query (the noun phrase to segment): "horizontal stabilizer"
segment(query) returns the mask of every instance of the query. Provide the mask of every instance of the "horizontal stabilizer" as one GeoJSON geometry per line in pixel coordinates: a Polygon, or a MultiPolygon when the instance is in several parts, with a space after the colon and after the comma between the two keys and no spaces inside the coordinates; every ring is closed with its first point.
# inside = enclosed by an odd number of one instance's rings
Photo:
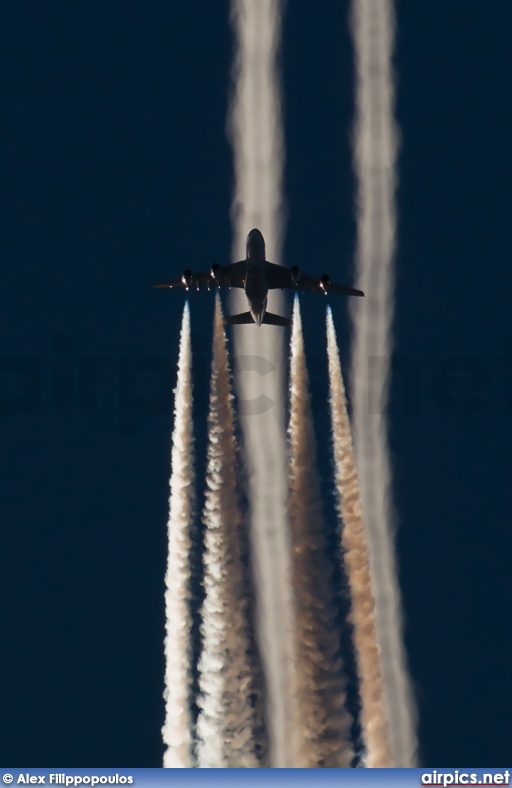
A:
{"type": "Polygon", "coordinates": [[[264,315],[262,323],[265,324],[278,326],[285,327],[289,327],[291,324],[291,319],[280,316],[266,311],[264,315]]]}
{"type": "Polygon", "coordinates": [[[254,324],[254,320],[250,312],[247,312],[225,317],[225,323],[229,325],[239,325],[254,324]]]}

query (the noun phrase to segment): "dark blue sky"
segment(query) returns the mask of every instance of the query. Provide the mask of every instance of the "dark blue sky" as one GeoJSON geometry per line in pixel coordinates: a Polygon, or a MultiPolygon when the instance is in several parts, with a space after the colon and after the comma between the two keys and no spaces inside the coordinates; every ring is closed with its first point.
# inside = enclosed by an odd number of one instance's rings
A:
{"type": "MultiPolygon", "coordinates": [[[[227,2],[56,1],[46,3],[18,0],[0,8],[2,133],[0,139],[1,252],[0,326],[2,434],[0,680],[4,720],[0,757],[24,766],[160,766],[162,755],[163,598],[171,415],[160,395],[160,368],[166,392],[172,389],[183,297],[150,290],[152,281],[230,258],[231,153],[224,133],[232,47],[227,2]],[[78,379],[91,374],[91,363],[101,365],[97,395],[78,379]],[[138,398],[156,398],[156,413],[137,416],[138,398]]],[[[509,104],[512,7],[502,2],[487,7],[476,0],[441,3],[397,1],[397,115],[403,137],[400,164],[395,375],[391,403],[391,438],[399,528],[397,541],[406,621],[406,643],[420,710],[419,734],[424,765],[500,765],[510,753],[510,554],[510,464],[512,379],[501,362],[510,332],[510,212],[512,200],[512,118],[509,104]],[[455,376],[463,363],[467,385],[480,390],[451,395],[446,375],[455,376]]],[[[348,2],[289,2],[284,25],[283,64],[287,160],[286,191],[289,215],[284,260],[351,284],[355,233],[349,137],[353,115],[352,49],[347,24],[348,2]]],[[[327,423],[321,407],[324,388],[324,299],[303,298],[304,328],[315,386],[323,473],[328,474],[327,423]]],[[[192,304],[197,398],[198,450],[203,448],[212,299],[199,293],[192,304]]],[[[348,359],[349,331],[345,301],[332,304],[344,361],[348,359]]]]}

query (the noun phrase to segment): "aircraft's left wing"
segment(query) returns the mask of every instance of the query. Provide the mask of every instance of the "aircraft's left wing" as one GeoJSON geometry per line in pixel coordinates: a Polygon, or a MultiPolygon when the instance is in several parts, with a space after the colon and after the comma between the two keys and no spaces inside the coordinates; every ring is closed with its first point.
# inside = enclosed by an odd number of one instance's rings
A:
{"type": "Polygon", "coordinates": [[[220,271],[221,277],[221,285],[232,287],[243,288],[245,284],[245,280],[247,271],[247,260],[243,260],[232,264],[221,267],[220,271]]]}
{"type": "Polygon", "coordinates": [[[152,285],[153,288],[166,288],[175,289],[192,287],[194,289],[201,287],[206,287],[211,279],[210,272],[195,274],[190,273],[186,270],[182,276],[171,279],[158,282],[152,285]]]}
{"type": "Polygon", "coordinates": [[[330,281],[330,277],[326,274],[319,278],[310,276],[301,272],[297,266],[291,269],[268,262],[266,264],[266,276],[269,289],[296,289],[305,292],[317,292],[327,294],[361,296],[365,296],[362,291],[352,288],[339,285],[330,281]]]}
{"type": "Polygon", "coordinates": [[[198,273],[186,269],[182,276],[167,280],[155,283],[153,288],[164,288],[177,289],[181,288],[192,289],[211,288],[216,286],[229,287],[238,287],[242,288],[244,285],[246,269],[246,261],[241,261],[236,263],[224,266],[213,266],[210,270],[198,273]]]}

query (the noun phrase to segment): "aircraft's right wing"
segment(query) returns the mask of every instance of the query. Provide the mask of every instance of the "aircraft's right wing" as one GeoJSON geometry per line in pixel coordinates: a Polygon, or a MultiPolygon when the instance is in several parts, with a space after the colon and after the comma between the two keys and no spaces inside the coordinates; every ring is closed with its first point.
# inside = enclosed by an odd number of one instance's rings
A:
{"type": "Polygon", "coordinates": [[[271,263],[267,262],[265,267],[267,282],[269,289],[296,289],[305,292],[317,292],[327,294],[361,296],[365,296],[362,291],[349,287],[338,285],[330,281],[330,277],[326,274],[319,278],[310,276],[301,272],[297,266],[291,269],[271,263]]]}
{"type": "Polygon", "coordinates": [[[195,273],[186,268],[182,276],[167,280],[155,283],[153,288],[161,288],[180,289],[178,288],[192,289],[211,288],[216,286],[227,287],[238,287],[243,288],[245,282],[246,266],[246,261],[241,261],[236,263],[224,266],[213,266],[210,270],[203,272],[195,273]]]}
{"type": "Polygon", "coordinates": [[[339,285],[335,283],[329,282],[327,286],[327,292],[332,293],[338,295],[343,295],[364,297],[364,292],[357,289],[339,285]]]}
{"type": "Polygon", "coordinates": [[[283,266],[266,261],[265,266],[265,273],[267,281],[267,285],[269,289],[282,289],[295,287],[291,274],[291,270],[283,266]]]}
{"type": "Polygon", "coordinates": [[[327,294],[354,296],[364,296],[364,292],[360,290],[337,284],[331,281],[329,277],[325,275],[319,278],[313,277],[301,273],[297,286],[299,290],[305,291],[320,292],[327,294]]]}

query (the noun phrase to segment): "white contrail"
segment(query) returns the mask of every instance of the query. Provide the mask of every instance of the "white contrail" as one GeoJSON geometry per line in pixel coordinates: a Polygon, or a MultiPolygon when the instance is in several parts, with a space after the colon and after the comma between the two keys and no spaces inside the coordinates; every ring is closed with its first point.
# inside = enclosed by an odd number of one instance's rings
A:
{"type": "Polygon", "coordinates": [[[389,726],[394,766],[405,767],[414,765],[417,745],[415,730],[415,713],[402,638],[400,599],[392,534],[391,478],[386,419],[394,278],[396,157],[398,134],[393,118],[394,94],[392,63],[395,21],[392,0],[353,0],[351,18],[355,50],[356,72],[356,120],[354,132],[354,166],[357,179],[357,286],[365,291],[367,297],[351,305],[354,325],[354,344],[351,373],[353,408],[354,438],[362,497],[363,516],[367,530],[384,688],[384,697],[389,726]]]}
{"type": "Polygon", "coordinates": [[[351,619],[354,630],[354,646],[356,654],[361,702],[361,724],[366,753],[365,762],[368,767],[390,767],[392,763],[388,729],[383,698],[383,683],[375,620],[375,603],[372,592],[369,557],[361,508],[361,499],[354,455],[343,380],[331,310],[327,308],[327,339],[333,448],[339,513],[342,521],[342,541],[345,567],[351,595],[351,619]]]}
{"type": "Polygon", "coordinates": [[[200,710],[197,725],[199,766],[205,768],[251,768],[267,766],[263,726],[262,689],[251,626],[249,586],[244,565],[244,537],[237,485],[237,450],[235,437],[229,364],[220,300],[217,295],[215,305],[212,369],[208,423],[207,487],[203,519],[205,531],[204,576],[205,598],[202,608],[203,648],[199,664],[200,710]]]}
{"type": "Polygon", "coordinates": [[[191,607],[190,569],[191,531],[195,505],[193,439],[191,347],[189,306],[186,302],[183,312],[174,413],[174,428],[172,438],[172,469],[170,481],[170,505],[168,525],[168,558],[165,582],[166,586],[165,599],[166,625],[165,648],[165,696],[166,716],[162,731],[164,743],[167,747],[164,754],[164,767],[185,768],[192,766],[191,755],[191,729],[190,706],[191,678],[191,607]]]}
{"type": "MultiPolygon", "coordinates": [[[[272,767],[287,766],[286,743],[289,739],[287,700],[289,676],[286,636],[289,631],[288,570],[289,557],[286,530],[286,453],[284,401],[284,331],[268,326],[234,328],[238,402],[251,511],[252,545],[258,597],[258,629],[269,699],[268,718],[272,767]]],[[[230,109],[229,132],[233,147],[235,183],[232,210],[234,260],[245,258],[244,238],[253,227],[261,229],[267,244],[267,258],[280,263],[283,218],[282,188],[283,150],[279,84],[277,62],[280,33],[281,7],[279,0],[232,0],[232,22],[236,39],[236,54],[233,72],[233,93],[230,109]]],[[[269,295],[269,310],[276,312],[282,311],[282,299],[274,292],[269,295]]],[[[232,298],[232,307],[235,311],[246,310],[245,298],[232,298]]]]}
{"type": "Polygon", "coordinates": [[[342,668],[339,631],[336,623],[333,578],[335,556],[328,554],[324,533],[320,481],[317,470],[316,444],[299,304],[296,296],[293,311],[290,369],[290,419],[288,431],[290,471],[289,480],[289,506],[291,541],[291,585],[293,592],[294,616],[293,650],[294,672],[293,697],[294,741],[293,766],[305,768],[349,767],[354,755],[350,735],[351,717],[345,708],[345,679],[342,668]]]}

